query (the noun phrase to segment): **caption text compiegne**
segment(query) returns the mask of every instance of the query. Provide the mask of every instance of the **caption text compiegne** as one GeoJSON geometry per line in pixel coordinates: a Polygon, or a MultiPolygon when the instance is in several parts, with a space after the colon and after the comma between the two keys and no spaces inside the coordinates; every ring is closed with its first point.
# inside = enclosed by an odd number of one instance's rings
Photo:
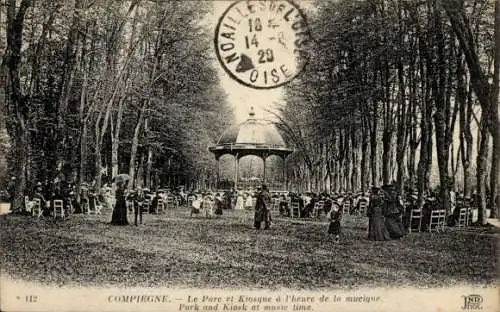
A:
{"type": "Polygon", "coordinates": [[[242,295],[230,296],[188,296],[186,303],[181,303],[178,308],[179,311],[275,311],[313,311],[315,305],[319,304],[366,303],[381,302],[381,297],[372,297],[364,295],[352,296],[339,296],[334,294],[332,295],[309,296],[291,295],[261,296],[242,295]]]}
{"type": "Polygon", "coordinates": [[[326,294],[314,296],[292,295],[281,294],[272,296],[240,295],[220,296],[206,295],[198,296],[190,295],[186,298],[173,300],[166,295],[164,296],[109,296],[108,301],[111,303],[177,303],[177,311],[198,311],[202,312],[215,311],[314,311],[314,308],[322,305],[341,304],[363,304],[378,303],[382,302],[381,296],[368,296],[363,294],[353,295],[346,295],[326,294]]]}

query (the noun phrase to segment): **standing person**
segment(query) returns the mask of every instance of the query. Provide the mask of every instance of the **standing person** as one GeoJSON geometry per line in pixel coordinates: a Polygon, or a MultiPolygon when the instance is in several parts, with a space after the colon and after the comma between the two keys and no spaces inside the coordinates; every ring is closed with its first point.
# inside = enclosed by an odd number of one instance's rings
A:
{"type": "Polygon", "coordinates": [[[254,208],[253,206],[252,195],[249,193],[245,193],[244,208],[246,210],[252,210],[250,209],[254,208]]]}
{"type": "Polygon", "coordinates": [[[384,204],[383,199],[379,193],[379,187],[373,187],[367,214],[369,218],[369,226],[368,239],[375,241],[381,241],[390,240],[390,237],[384,222],[384,218],[383,213],[384,204]]]}
{"type": "Polygon", "coordinates": [[[335,235],[335,243],[339,242],[340,238],[341,228],[341,223],[342,211],[338,205],[331,205],[331,209],[329,213],[330,224],[329,226],[328,233],[331,234],[335,235]]]}
{"type": "Polygon", "coordinates": [[[134,210],[134,225],[138,227],[138,218],[141,225],[143,222],[143,206],[145,202],[145,195],[143,189],[140,187],[138,187],[135,193],[135,196],[133,200],[134,210]]]}
{"type": "Polygon", "coordinates": [[[215,215],[219,216],[223,214],[223,199],[220,193],[217,193],[214,200],[215,206],[215,215]]]}
{"type": "Polygon", "coordinates": [[[16,179],[17,178],[13,176],[9,182],[7,187],[7,191],[9,196],[9,200],[11,204],[11,206],[13,202],[15,197],[16,179]]]}
{"type": "Polygon", "coordinates": [[[116,196],[115,205],[112,215],[112,219],[110,224],[115,225],[128,225],[127,215],[127,211],[125,195],[126,181],[117,182],[116,196]]]}
{"type": "Polygon", "coordinates": [[[244,208],[244,198],[242,193],[240,192],[238,193],[237,194],[237,199],[235,205],[235,210],[243,210],[244,208]]]}
{"type": "Polygon", "coordinates": [[[385,225],[392,239],[399,239],[404,236],[405,230],[401,218],[403,211],[403,206],[402,201],[398,195],[396,190],[393,185],[388,185],[382,187],[385,193],[384,208],[385,225]]]}
{"type": "Polygon", "coordinates": [[[86,213],[88,211],[89,207],[89,193],[88,188],[86,184],[82,184],[80,193],[81,207],[81,211],[82,213],[86,213]]]}
{"type": "Polygon", "coordinates": [[[202,200],[200,195],[196,195],[195,193],[194,198],[194,199],[191,204],[191,212],[190,216],[192,217],[194,213],[195,215],[200,213],[201,206],[202,204],[202,200]]]}
{"type": "Polygon", "coordinates": [[[270,207],[271,209],[271,197],[267,187],[267,185],[263,184],[261,190],[257,195],[257,199],[255,207],[255,214],[254,227],[259,230],[262,222],[266,223],[264,229],[269,229],[271,224],[270,207]]]}
{"type": "Polygon", "coordinates": [[[226,210],[232,209],[231,201],[232,193],[228,191],[227,190],[224,194],[223,199],[223,209],[228,209],[226,210]]]}

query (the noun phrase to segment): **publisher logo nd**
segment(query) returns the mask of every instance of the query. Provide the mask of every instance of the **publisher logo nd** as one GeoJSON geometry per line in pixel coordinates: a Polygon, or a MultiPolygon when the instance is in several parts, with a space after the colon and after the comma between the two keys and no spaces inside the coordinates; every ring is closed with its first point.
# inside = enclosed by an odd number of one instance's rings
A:
{"type": "Polygon", "coordinates": [[[464,299],[464,305],[462,306],[462,310],[482,310],[482,306],[481,305],[483,301],[483,300],[482,296],[474,294],[466,296],[462,296],[464,299]]]}

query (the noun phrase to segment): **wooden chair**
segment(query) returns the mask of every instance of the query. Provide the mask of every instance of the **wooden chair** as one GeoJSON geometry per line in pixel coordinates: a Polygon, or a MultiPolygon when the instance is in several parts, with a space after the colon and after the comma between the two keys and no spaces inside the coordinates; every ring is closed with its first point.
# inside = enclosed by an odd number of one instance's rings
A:
{"type": "Polygon", "coordinates": [[[342,214],[345,215],[350,213],[350,209],[351,205],[350,206],[350,201],[347,200],[342,203],[342,214]]]}
{"type": "Polygon", "coordinates": [[[24,202],[25,210],[27,211],[31,211],[33,206],[33,202],[29,200],[29,196],[25,196],[24,198],[24,202]]]}
{"type": "Polygon", "coordinates": [[[271,212],[274,214],[278,215],[279,213],[279,211],[280,199],[276,198],[274,198],[272,202],[271,212]]]}
{"type": "Polygon", "coordinates": [[[156,209],[156,212],[157,214],[161,212],[162,213],[166,212],[165,211],[165,206],[162,198],[158,198],[156,209]]]}
{"type": "Polygon", "coordinates": [[[39,198],[35,198],[33,202],[32,212],[32,216],[34,216],[38,217],[42,216],[42,211],[41,200],[39,198]]]}
{"type": "Polygon", "coordinates": [[[319,218],[321,214],[321,212],[324,208],[324,201],[319,201],[315,203],[314,206],[312,214],[313,219],[314,218],[319,218]]]}
{"type": "Polygon", "coordinates": [[[146,198],[142,203],[142,205],[140,207],[142,214],[149,214],[150,209],[150,205],[151,203],[149,198],[146,198]]]}
{"type": "Polygon", "coordinates": [[[368,204],[367,200],[363,199],[362,198],[359,202],[359,207],[358,214],[362,216],[365,216],[367,212],[368,204]]]}
{"type": "Polygon", "coordinates": [[[470,223],[471,219],[471,212],[472,214],[471,208],[469,208],[463,207],[465,208],[460,208],[458,220],[458,227],[460,228],[464,227],[468,227],[470,223]]]}
{"type": "Polygon", "coordinates": [[[65,217],[65,213],[63,200],[54,200],[53,203],[53,214],[54,218],[60,217],[63,218],[65,217]]]}
{"type": "Polygon", "coordinates": [[[92,197],[88,206],[87,214],[90,215],[90,214],[101,215],[102,213],[102,206],[95,197],[92,197]]]}
{"type": "Polygon", "coordinates": [[[170,208],[178,208],[178,203],[175,197],[171,196],[170,195],[167,199],[167,207],[170,208]]]}
{"type": "Polygon", "coordinates": [[[431,232],[435,230],[437,232],[444,231],[445,222],[446,216],[446,211],[444,210],[432,210],[431,213],[429,224],[428,231],[431,232]]]}
{"type": "Polygon", "coordinates": [[[300,218],[300,204],[297,202],[291,202],[290,209],[290,217],[293,218],[300,218]]]}
{"type": "Polygon", "coordinates": [[[408,230],[410,234],[413,230],[414,231],[420,232],[421,230],[422,221],[423,217],[423,213],[422,210],[418,209],[412,209],[410,213],[410,218],[408,230]],[[416,226],[414,226],[414,219],[416,222],[416,226]]]}

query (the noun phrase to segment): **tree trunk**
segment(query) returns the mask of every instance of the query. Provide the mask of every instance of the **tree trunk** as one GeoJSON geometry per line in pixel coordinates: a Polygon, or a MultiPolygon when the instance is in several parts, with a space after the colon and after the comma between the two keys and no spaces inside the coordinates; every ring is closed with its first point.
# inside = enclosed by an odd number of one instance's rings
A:
{"type": "Polygon", "coordinates": [[[139,113],[138,120],[135,127],[133,136],[132,141],[130,157],[129,170],[130,180],[128,185],[129,189],[133,188],[134,184],[135,176],[135,166],[136,160],[139,141],[139,134],[143,124],[145,117],[145,112],[148,100],[144,100],[141,109],[139,113]]]}
{"type": "MultiPolygon", "coordinates": [[[[390,160],[392,152],[392,131],[390,122],[386,116],[384,123],[384,128],[382,142],[383,146],[382,163],[382,172],[383,184],[386,185],[391,184],[391,162],[390,160]]],[[[386,108],[387,111],[391,108],[386,108]]],[[[387,116],[389,114],[384,114],[387,116]]],[[[387,106],[390,104],[386,104],[387,106]]]]}
{"type": "Polygon", "coordinates": [[[367,156],[368,148],[368,130],[365,122],[364,121],[363,126],[362,132],[361,153],[361,191],[363,192],[367,192],[368,190],[368,182],[369,178],[368,176],[369,172],[368,163],[368,154],[367,156]]]}
{"type": "MultiPolygon", "coordinates": [[[[404,159],[406,147],[406,136],[407,132],[406,127],[407,127],[406,122],[406,99],[404,74],[403,63],[402,61],[403,55],[399,55],[397,67],[399,100],[398,106],[397,117],[397,127],[396,150],[397,176],[397,182],[396,189],[399,194],[403,194],[405,179],[404,159]]],[[[404,44],[402,38],[400,38],[400,45],[404,44]]],[[[401,15],[401,11],[400,13],[397,15],[401,15]]]]}
{"type": "Polygon", "coordinates": [[[119,174],[119,161],[118,157],[119,155],[118,150],[119,152],[120,136],[121,127],[123,112],[124,108],[123,107],[125,99],[125,96],[122,96],[119,102],[115,129],[111,129],[112,135],[112,146],[111,157],[112,175],[111,173],[112,178],[119,174]]]}
{"type": "Polygon", "coordinates": [[[487,158],[489,146],[489,133],[486,122],[487,118],[486,114],[482,113],[480,128],[478,132],[480,132],[480,141],[479,148],[477,156],[477,170],[476,174],[477,178],[477,187],[478,201],[477,205],[478,211],[478,223],[481,225],[486,225],[487,223],[486,213],[487,205],[486,180],[487,158]]]}
{"type": "Polygon", "coordinates": [[[446,123],[446,109],[447,111],[446,102],[444,97],[445,89],[445,70],[444,41],[441,24],[441,17],[439,13],[439,9],[435,8],[434,15],[434,33],[437,49],[436,47],[437,60],[438,64],[434,71],[433,79],[431,84],[436,105],[435,104],[436,110],[434,116],[437,156],[440,180],[439,196],[441,201],[442,207],[448,213],[451,211],[450,200],[448,172],[449,150],[446,123]]]}
{"type": "Polygon", "coordinates": [[[499,212],[500,207],[498,206],[500,201],[496,199],[500,192],[498,180],[499,179],[500,159],[500,133],[499,135],[500,127],[500,117],[498,108],[500,77],[500,0],[495,0],[495,40],[494,49],[495,53],[494,58],[494,63],[493,84],[491,92],[491,100],[490,102],[492,106],[490,113],[492,115],[491,119],[496,121],[490,126],[490,130],[493,140],[492,164],[490,174],[490,192],[491,192],[488,206],[491,208],[491,217],[496,218],[499,212]]]}
{"type": "Polygon", "coordinates": [[[379,118],[378,113],[378,109],[375,99],[373,102],[373,111],[372,126],[370,132],[370,152],[371,174],[371,183],[373,187],[379,186],[378,182],[379,180],[378,171],[377,149],[378,137],[377,139],[378,126],[378,120],[379,118]]]}
{"type": "MultiPolygon", "coordinates": [[[[151,176],[152,168],[153,156],[153,152],[152,148],[150,144],[148,144],[147,147],[147,158],[145,172],[145,187],[151,190],[151,176]]],[[[145,122],[145,132],[147,133],[149,130],[148,119],[146,119],[145,122]]]]}
{"type": "Polygon", "coordinates": [[[7,92],[11,107],[13,108],[14,130],[14,145],[15,157],[13,171],[16,178],[15,191],[11,209],[14,212],[20,212],[24,211],[24,194],[26,186],[27,144],[27,134],[26,122],[28,110],[25,96],[22,94],[19,67],[21,63],[21,50],[23,42],[23,32],[25,13],[32,3],[30,0],[22,0],[16,13],[16,0],[9,0],[7,4],[7,44],[6,53],[3,62],[2,67],[6,66],[7,70],[7,92]]]}
{"type": "Polygon", "coordinates": [[[460,107],[459,112],[460,140],[460,149],[463,173],[463,194],[465,198],[470,198],[472,192],[471,189],[471,165],[473,142],[473,138],[470,126],[472,113],[472,97],[471,90],[469,90],[467,95],[467,87],[465,79],[465,73],[463,57],[459,54],[457,61],[457,93],[456,97],[457,103],[460,107]]]}

